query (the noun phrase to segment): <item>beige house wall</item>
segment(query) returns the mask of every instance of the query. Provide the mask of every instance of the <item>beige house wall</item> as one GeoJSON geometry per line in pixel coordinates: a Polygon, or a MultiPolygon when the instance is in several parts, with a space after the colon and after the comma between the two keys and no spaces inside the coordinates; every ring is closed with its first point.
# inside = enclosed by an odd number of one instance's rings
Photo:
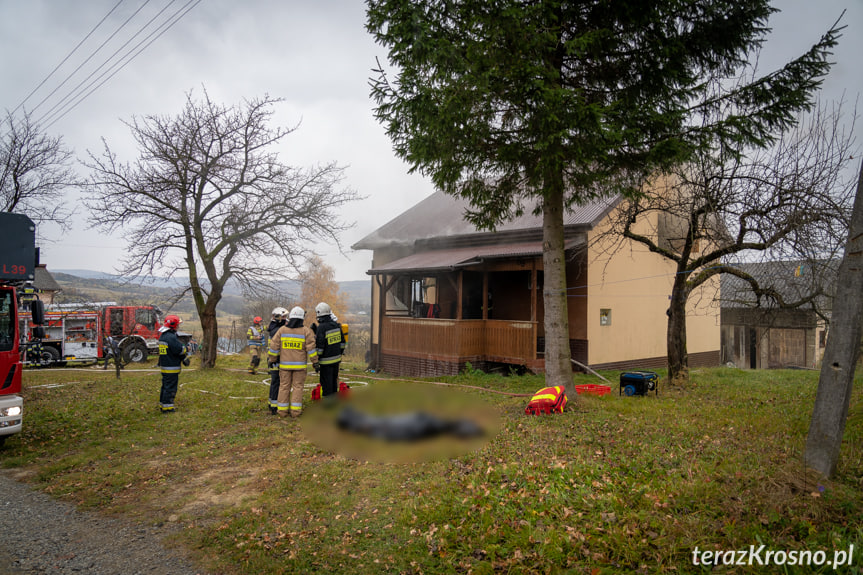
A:
{"type": "MultiPolygon", "coordinates": [[[[587,331],[589,343],[588,360],[589,365],[667,357],[667,311],[676,267],[672,262],[651,252],[641,244],[626,240],[614,250],[610,250],[611,239],[603,242],[599,239],[607,226],[605,222],[593,232],[589,241],[588,264],[587,331]]],[[[687,308],[687,349],[689,354],[720,350],[720,319],[718,301],[719,278],[696,291],[690,299],[687,308]]],[[[656,222],[644,221],[636,225],[635,232],[647,235],[655,234],[656,222]]]]}

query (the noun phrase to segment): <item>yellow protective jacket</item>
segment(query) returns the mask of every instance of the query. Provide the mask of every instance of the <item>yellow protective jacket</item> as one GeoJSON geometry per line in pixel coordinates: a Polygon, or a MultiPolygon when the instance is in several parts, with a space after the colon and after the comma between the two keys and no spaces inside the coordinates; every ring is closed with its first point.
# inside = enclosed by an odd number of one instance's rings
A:
{"type": "Polygon", "coordinates": [[[247,332],[247,336],[248,346],[262,347],[266,341],[265,336],[265,332],[263,328],[258,325],[253,325],[248,328],[247,332]]]}
{"type": "Polygon", "coordinates": [[[279,369],[290,370],[306,370],[308,362],[318,363],[318,357],[315,344],[315,334],[306,326],[291,328],[285,325],[277,330],[269,342],[268,356],[271,362],[279,361],[279,369]]]}

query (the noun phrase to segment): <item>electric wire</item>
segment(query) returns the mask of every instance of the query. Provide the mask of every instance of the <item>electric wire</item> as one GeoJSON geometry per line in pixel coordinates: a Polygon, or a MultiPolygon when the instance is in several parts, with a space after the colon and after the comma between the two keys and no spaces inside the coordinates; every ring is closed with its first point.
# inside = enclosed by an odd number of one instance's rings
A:
{"type": "Polygon", "coordinates": [[[13,114],[23,107],[26,103],[57,71],[90,37],[120,5],[125,0],[119,0],[114,6],[66,56],[18,105],[12,110],[11,114],[13,114]]]}
{"type": "MultiPolygon", "coordinates": [[[[189,0],[167,20],[161,24],[151,33],[128,51],[116,62],[85,88],[90,88],[88,92],[82,95],[58,115],[45,125],[46,129],[64,117],[97,90],[122,70],[154,42],[177,23],[190,11],[198,5],[202,0],[189,0]],[[100,83],[94,86],[96,82],[100,83]]],[[[160,13],[164,12],[167,6],[160,13]]]]}
{"type": "MultiPolygon", "coordinates": [[[[159,24],[136,44],[117,59],[119,53],[148,28],[177,1],[171,0],[157,14],[141,27],[82,81],[48,109],[35,123],[44,128],[48,128],[67,115],[106,83],[196,7],[203,0],[188,0],[159,24]],[[110,66],[97,77],[88,83],[96,74],[107,66],[110,66]]],[[[151,0],[145,0],[142,4],[95,49],[46,96],[30,111],[38,110],[53,97],[88,63],[114,38],[132,21],[151,0]]],[[[106,21],[125,0],[119,0],[64,59],[31,92],[13,111],[19,111],[56,73],[106,21]]]]}
{"type": "MultiPolygon", "coordinates": [[[[130,16],[106,39],[94,50],[57,86],[34,107],[31,112],[38,109],[50,98],[60,90],[63,86],[101,51],[107,43],[111,41],[151,0],[145,0],[145,2],[130,16]]],[[[41,117],[37,122],[41,122],[41,117]]],[[[108,60],[114,56],[112,55],[108,60]]]]}

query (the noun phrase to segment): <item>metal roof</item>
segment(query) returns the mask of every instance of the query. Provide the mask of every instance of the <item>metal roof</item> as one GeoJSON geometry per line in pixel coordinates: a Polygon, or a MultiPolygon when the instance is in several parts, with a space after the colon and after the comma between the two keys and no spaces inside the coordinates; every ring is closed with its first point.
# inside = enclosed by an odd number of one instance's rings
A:
{"type": "MultiPolygon", "coordinates": [[[[464,214],[470,206],[467,200],[437,191],[376,230],[353,245],[352,249],[374,249],[396,246],[412,246],[416,241],[487,233],[464,220],[464,214]]],[[[589,202],[583,205],[575,206],[565,213],[564,226],[594,226],[618,202],[620,198],[608,198],[589,202]]],[[[497,233],[513,232],[542,229],[542,215],[536,216],[528,212],[524,215],[502,224],[496,229],[497,233]]]]}
{"type": "MultiPolygon", "coordinates": [[[[775,261],[730,263],[728,264],[753,277],[761,287],[774,289],[788,302],[799,301],[806,298],[811,294],[821,291],[825,294],[817,296],[814,303],[818,309],[826,310],[831,307],[839,261],[831,260],[806,261],[802,260],[780,260],[775,261]]],[[[756,306],[758,302],[748,282],[734,275],[723,273],[720,280],[721,308],[750,308],[756,306]]],[[[775,302],[765,297],[761,303],[762,307],[771,308],[776,307],[775,302]]]]}
{"type": "MultiPolygon", "coordinates": [[[[524,257],[536,257],[542,255],[542,242],[525,242],[481,246],[431,250],[413,254],[377,267],[367,272],[372,275],[398,272],[402,273],[413,272],[451,271],[457,268],[469,266],[478,264],[485,260],[496,259],[506,259],[524,257]]],[[[565,248],[569,249],[583,243],[583,239],[567,241],[565,248]]]]}

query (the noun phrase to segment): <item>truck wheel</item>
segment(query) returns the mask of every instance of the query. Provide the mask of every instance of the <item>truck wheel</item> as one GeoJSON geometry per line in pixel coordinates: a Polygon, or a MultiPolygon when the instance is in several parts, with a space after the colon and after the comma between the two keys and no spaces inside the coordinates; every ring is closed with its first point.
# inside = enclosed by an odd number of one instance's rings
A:
{"type": "Polygon", "coordinates": [[[125,347],[122,352],[122,358],[125,363],[139,363],[146,362],[148,357],[148,351],[146,346],[140,342],[134,342],[125,347]]]}
{"type": "Polygon", "coordinates": [[[40,360],[42,364],[54,364],[60,360],[60,353],[56,348],[48,346],[43,346],[40,355],[40,360]]]}

